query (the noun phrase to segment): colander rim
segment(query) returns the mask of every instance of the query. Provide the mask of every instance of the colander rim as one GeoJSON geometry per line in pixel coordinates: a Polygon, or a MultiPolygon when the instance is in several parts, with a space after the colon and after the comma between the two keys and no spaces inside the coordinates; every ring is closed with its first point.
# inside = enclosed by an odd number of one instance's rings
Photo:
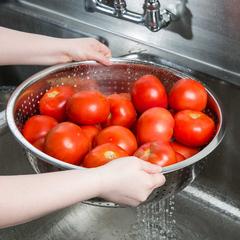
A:
{"type": "MultiPolygon", "coordinates": [[[[73,67],[84,64],[99,64],[94,61],[82,61],[78,62],[74,62],[55,65],[47,68],[31,76],[24,81],[15,89],[10,98],[7,105],[6,111],[6,115],[7,123],[11,132],[17,140],[25,149],[29,151],[37,157],[46,162],[62,169],[76,169],[83,170],[87,168],[82,167],[78,166],[61,161],[46,154],[36,148],[25,139],[19,130],[14,120],[14,110],[16,101],[19,95],[29,86],[41,79],[60,70],[73,67]]],[[[216,95],[206,86],[205,86],[209,96],[213,99],[217,106],[219,113],[219,126],[217,131],[214,137],[208,145],[195,155],[185,160],[169,166],[163,167],[162,173],[166,174],[172,172],[180,170],[193,164],[208,156],[220,143],[224,136],[225,132],[225,124],[222,104],[216,95]]],[[[135,59],[111,58],[112,65],[113,64],[123,63],[128,64],[138,64],[150,66],[158,67],[169,70],[176,73],[180,73],[179,71],[163,64],[156,63],[154,62],[135,59]]],[[[193,77],[187,74],[181,73],[184,76],[193,78],[193,77]]],[[[199,80],[195,78],[193,79],[199,80]]]]}

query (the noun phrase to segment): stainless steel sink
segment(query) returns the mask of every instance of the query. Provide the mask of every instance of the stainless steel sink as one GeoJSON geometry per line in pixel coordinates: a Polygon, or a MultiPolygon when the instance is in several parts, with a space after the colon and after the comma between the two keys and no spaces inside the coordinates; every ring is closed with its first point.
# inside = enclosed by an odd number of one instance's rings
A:
{"type": "MultiPolygon", "coordinates": [[[[240,132],[239,128],[240,114],[239,108],[240,96],[240,88],[215,78],[174,64],[154,56],[160,54],[157,50],[150,55],[136,55],[131,57],[142,58],[172,66],[195,76],[207,84],[217,94],[224,105],[227,127],[226,135],[220,146],[209,157],[209,162],[205,170],[196,181],[175,197],[176,240],[240,240],[240,234],[240,160],[240,132]]],[[[65,239],[74,240],[92,240],[137,239],[127,235],[136,221],[136,209],[132,208],[118,209],[99,208],[79,203],[73,206],[25,224],[0,230],[0,240],[61,240],[65,239]]],[[[77,25],[62,25],[43,17],[35,12],[14,4],[14,1],[4,1],[0,6],[0,25],[27,31],[62,37],[93,36],[89,28],[89,35],[85,26],[83,33],[79,32],[77,25]]],[[[25,174],[34,173],[22,149],[5,126],[4,131],[0,131],[0,175],[25,174]]],[[[42,68],[38,66],[23,66],[11,67],[0,67],[0,86],[16,86],[24,79],[42,68]]],[[[102,33],[94,36],[106,43],[110,40],[108,34],[102,33]]],[[[124,46],[131,46],[132,42],[126,39],[123,43],[124,46]]],[[[147,239],[145,235],[138,239],[147,239]]],[[[121,51],[115,50],[115,54],[121,51]]]]}
{"type": "MultiPolygon", "coordinates": [[[[232,203],[234,199],[227,195],[230,189],[225,192],[220,192],[220,187],[216,185],[212,190],[210,184],[203,185],[203,181],[214,182],[214,177],[222,170],[212,169],[218,165],[218,159],[213,159],[219,155],[216,153],[205,172],[192,185],[176,196],[175,203],[176,234],[178,240],[200,240],[204,239],[215,240],[224,239],[238,240],[240,237],[240,211],[237,204],[232,203]],[[207,179],[209,175],[211,179],[207,179]]],[[[73,206],[25,224],[0,230],[0,240],[10,240],[14,239],[19,240],[61,240],[65,239],[74,240],[88,240],[93,239],[100,240],[137,239],[135,238],[126,238],[126,234],[131,230],[132,226],[136,221],[136,210],[132,208],[120,209],[111,209],[95,207],[79,203],[73,206]]],[[[5,133],[0,135],[0,175],[17,174],[28,174],[33,172],[22,149],[14,139],[9,131],[5,131],[5,133]]],[[[231,171],[232,169],[229,162],[224,165],[231,171]]],[[[225,141],[219,149],[220,151],[225,141]]],[[[144,237],[140,239],[148,239],[144,237]]]]}

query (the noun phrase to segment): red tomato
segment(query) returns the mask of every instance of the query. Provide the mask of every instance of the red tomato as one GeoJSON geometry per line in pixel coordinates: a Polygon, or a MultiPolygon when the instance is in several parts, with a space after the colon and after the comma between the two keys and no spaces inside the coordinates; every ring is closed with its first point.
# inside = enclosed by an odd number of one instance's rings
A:
{"type": "Polygon", "coordinates": [[[162,166],[162,167],[170,165],[176,163],[176,160],[175,151],[174,151],[169,143],[157,142],[149,142],[151,143],[146,143],[139,148],[138,149],[134,154],[134,156],[135,156],[149,162],[162,166]]]}
{"type": "Polygon", "coordinates": [[[162,141],[166,142],[170,141],[171,138],[173,134],[174,120],[170,112],[167,110],[163,108],[151,108],[143,113],[140,117],[137,124],[137,138],[138,140],[141,144],[154,141],[162,141]]]}
{"type": "Polygon", "coordinates": [[[37,140],[42,137],[46,136],[46,135],[50,130],[51,129],[58,124],[56,120],[53,118],[48,116],[42,115],[36,115],[29,118],[24,125],[22,131],[23,136],[31,143],[35,142],[37,140]]]}
{"type": "Polygon", "coordinates": [[[55,87],[46,92],[40,100],[39,105],[40,112],[42,115],[46,115],[50,116],[54,118],[58,121],[60,122],[65,120],[66,118],[66,113],[65,111],[67,99],[73,95],[74,93],[74,88],[70,86],[58,86],[60,87],[55,87]]]}
{"type": "Polygon", "coordinates": [[[67,106],[66,105],[67,114],[70,120],[78,124],[91,125],[101,123],[106,121],[109,115],[110,111],[110,105],[108,101],[104,95],[97,91],[80,91],[82,92],[75,93],[72,97],[68,99],[67,106]]]}
{"type": "Polygon", "coordinates": [[[132,100],[137,111],[141,113],[152,107],[161,107],[166,108],[168,103],[167,94],[165,88],[161,82],[156,76],[152,75],[145,75],[140,78],[133,84],[132,93],[132,100]]]}
{"type": "Polygon", "coordinates": [[[185,157],[179,153],[177,152],[175,152],[176,158],[177,163],[178,162],[182,162],[181,161],[185,160],[185,157]]]}
{"type": "Polygon", "coordinates": [[[201,112],[189,110],[184,110],[177,113],[174,118],[175,118],[174,136],[177,141],[185,145],[192,147],[199,147],[204,145],[208,143],[212,138],[214,134],[215,130],[215,126],[214,122],[210,117],[205,114],[201,112]]]}
{"type": "Polygon", "coordinates": [[[41,151],[44,151],[45,137],[41,137],[43,138],[39,138],[38,140],[34,141],[32,145],[37,148],[41,151]]]}
{"type": "Polygon", "coordinates": [[[95,137],[97,136],[101,129],[99,126],[91,125],[87,125],[85,126],[81,126],[82,131],[83,131],[86,136],[87,137],[88,137],[90,143],[90,147],[92,147],[94,145],[95,137]]]}
{"type": "Polygon", "coordinates": [[[199,151],[199,149],[198,148],[188,147],[181,144],[177,142],[172,142],[171,145],[175,152],[179,153],[180,154],[186,158],[189,158],[194,155],[198,153],[199,151]]]}
{"type": "Polygon", "coordinates": [[[128,128],[132,126],[132,125],[136,120],[136,112],[134,107],[131,101],[124,97],[119,94],[113,94],[108,97],[108,100],[110,104],[110,114],[107,120],[106,125],[106,126],[115,125],[123,126],[128,128]]]}
{"type": "Polygon", "coordinates": [[[207,103],[207,99],[208,97],[207,92],[203,85],[199,82],[195,80],[191,79],[182,79],[178,81],[174,84],[174,85],[170,91],[169,96],[169,103],[170,107],[178,111],[185,110],[192,110],[201,111],[205,109],[207,103]]]}
{"type": "Polygon", "coordinates": [[[68,163],[79,165],[81,161],[84,156],[89,150],[89,139],[85,135],[82,130],[78,125],[68,122],[62,122],[53,128],[46,136],[44,152],[53,157],[68,163]]]}
{"type": "Polygon", "coordinates": [[[120,126],[111,126],[104,129],[100,132],[96,138],[96,144],[99,145],[107,143],[111,143],[116,145],[120,147],[124,150],[130,155],[134,153],[136,151],[137,147],[137,142],[135,137],[132,132],[128,129],[124,127],[120,126]]]}
{"type": "Polygon", "coordinates": [[[128,156],[128,155],[124,150],[117,146],[111,143],[105,143],[107,144],[100,145],[96,147],[88,153],[85,157],[83,161],[83,167],[91,168],[100,166],[105,164],[115,159],[128,156]]]}

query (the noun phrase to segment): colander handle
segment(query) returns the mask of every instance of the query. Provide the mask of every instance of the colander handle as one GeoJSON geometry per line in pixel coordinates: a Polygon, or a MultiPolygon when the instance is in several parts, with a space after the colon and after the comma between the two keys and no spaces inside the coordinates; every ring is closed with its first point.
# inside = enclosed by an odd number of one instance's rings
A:
{"type": "Polygon", "coordinates": [[[164,59],[152,54],[147,53],[147,49],[141,49],[135,52],[132,52],[129,54],[119,56],[119,58],[125,60],[129,60],[140,61],[142,64],[143,62],[147,63],[162,64],[166,66],[172,66],[172,63],[171,63],[164,59]]]}
{"type": "Polygon", "coordinates": [[[136,51],[126,54],[119,56],[119,58],[129,60],[136,60],[141,59],[141,55],[145,53],[144,52],[148,51],[146,49],[142,49],[137,51],[136,51]]]}

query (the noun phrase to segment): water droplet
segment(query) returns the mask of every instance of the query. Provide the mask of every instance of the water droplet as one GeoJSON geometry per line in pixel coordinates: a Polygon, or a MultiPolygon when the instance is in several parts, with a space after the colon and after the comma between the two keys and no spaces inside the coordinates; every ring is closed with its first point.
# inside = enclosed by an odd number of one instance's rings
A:
{"type": "Polygon", "coordinates": [[[175,204],[174,197],[173,197],[157,202],[158,201],[148,203],[142,205],[137,208],[137,217],[136,222],[133,226],[131,230],[131,235],[135,237],[132,239],[147,240],[176,240],[175,233],[176,224],[174,212],[175,210],[174,206],[175,204]]]}

